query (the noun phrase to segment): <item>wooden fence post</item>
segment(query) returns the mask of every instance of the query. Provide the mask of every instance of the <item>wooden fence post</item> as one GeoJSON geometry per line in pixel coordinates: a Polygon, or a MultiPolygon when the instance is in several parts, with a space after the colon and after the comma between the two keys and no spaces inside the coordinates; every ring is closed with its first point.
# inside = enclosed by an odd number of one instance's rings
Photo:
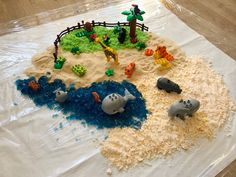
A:
{"type": "Polygon", "coordinates": [[[141,28],[143,32],[144,30],[144,24],[142,24],[142,28],[141,28]]]}
{"type": "Polygon", "coordinates": [[[80,23],[77,24],[77,25],[80,30],[80,23]]]}
{"type": "Polygon", "coordinates": [[[54,58],[54,62],[56,62],[57,58],[57,54],[55,53],[53,53],[54,58]]]}
{"type": "Polygon", "coordinates": [[[68,34],[70,32],[70,28],[68,26],[67,28],[68,34]]]}
{"type": "Polygon", "coordinates": [[[106,26],[106,22],[104,20],[103,24],[105,28],[106,26]]]}
{"type": "Polygon", "coordinates": [[[61,36],[57,35],[57,39],[59,43],[61,40],[60,41],[60,37],[61,36]]]}
{"type": "Polygon", "coordinates": [[[92,20],[92,21],[92,25],[94,28],[95,24],[94,20],[92,20]]]}
{"type": "Polygon", "coordinates": [[[117,25],[120,26],[120,22],[118,21],[117,25]]]}
{"type": "Polygon", "coordinates": [[[84,21],[82,19],[82,25],[84,25],[84,21]]]}

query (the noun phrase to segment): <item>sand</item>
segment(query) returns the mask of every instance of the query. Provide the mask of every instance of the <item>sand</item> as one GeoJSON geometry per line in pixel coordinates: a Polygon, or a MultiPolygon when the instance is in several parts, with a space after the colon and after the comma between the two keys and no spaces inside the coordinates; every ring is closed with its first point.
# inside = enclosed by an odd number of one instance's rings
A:
{"type": "MultiPolygon", "coordinates": [[[[53,75],[52,76],[51,81],[57,78],[62,80],[68,85],[74,83],[76,87],[81,87],[88,86],[93,82],[98,82],[111,79],[117,81],[121,81],[127,78],[124,72],[125,67],[131,62],[135,62],[136,66],[136,70],[131,79],[127,79],[133,82],[138,82],[142,76],[156,73],[158,66],[154,64],[153,57],[146,57],[143,51],[138,51],[135,49],[119,50],[118,53],[119,61],[120,65],[117,65],[113,62],[107,62],[105,56],[103,52],[96,52],[87,54],[83,53],[79,55],[74,55],[70,52],[63,51],[60,47],[58,56],[64,56],[67,60],[61,70],[57,70],[53,68],[54,63],[54,59],[52,54],[55,48],[51,47],[44,52],[33,57],[32,62],[33,66],[24,72],[29,76],[34,76],[37,78],[49,72],[53,75]],[[87,69],[87,73],[83,77],[79,77],[71,71],[71,67],[76,64],[80,64],[84,65],[87,69]],[[115,75],[111,77],[107,77],[105,74],[105,70],[109,68],[114,69],[115,75]]],[[[173,42],[166,39],[161,38],[151,33],[150,34],[150,39],[148,43],[148,47],[155,49],[158,44],[167,46],[169,51],[175,55],[178,60],[182,60],[185,56],[184,52],[179,48],[173,42]]]]}
{"type": "Polygon", "coordinates": [[[56,78],[62,79],[68,85],[73,83],[78,87],[88,86],[93,82],[97,82],[110,79],[117,81],[121,81],[127,79],[124,73],[124,69],[130,62],[135,62],[136,69],[130,81],[135,84],[146,100],[147,109],[151,112],[143,124],[141,129],[137,130],[130,128],[119,128],[111,129],[107,139],[101,143],[101,153],[115,166],[119,169],[126,169],[135,165],[145,160],[154,158],[159,155],[164,156],[172,154],[177,151],[182,149],[186,150],[195,144],[199,138],[213,138],[219,128],[223,126],[229,117],[230,113],[236,110],[235,104],[231,99],[228,90],[223,81],[221,76],[214,72],[210,65],[200,58],[190,59],[186,57],[184,52],[173,42],[150,33],[150,39],[148,43],[148,48],[155,49],[157,45],[165,45],[170,53],[174,55],[175,60],[171,69],[167,71],[158,71],[158,65],[154,64],[153,57],[146,57],[142,51],[138,51],[134,49],[119,50],[118,52],[120,65],[115,65],[112,61],[107,63],[103,52],[96,52],[92,54],[86,54],[74,55],[69,52],[59,50],[59,55],[63,55],[67,60],[62,69],[58,70],[53,69],[53,64],[54,60],[52,56],[53,48],[49,48],[45,52],[34,57],[32,61],[33,67],[26,70],[26,74],[32,76],[39,77],[47,72],[52,72],[52,80],[56,78]],[[200,109],[193,117],[189,118],[185,121],[178,119],[170,119],[167,114],[168,107],[175,101],[180,99],[197,98],[201,103],[200,109]],[[161,76],[167,77],[179,84],[183,91],[180,95],[173,93],[169,94],[163,91],[160,91],[155,87],[157,78],[161,76]],[[75,64],[83,64],[88,70],[84,77],[79,77],[71,72],[71,66],[75,64]],[[110,68],[115,69],[115,75],[111,77],[105,76],[105,69],[110,68]]]}

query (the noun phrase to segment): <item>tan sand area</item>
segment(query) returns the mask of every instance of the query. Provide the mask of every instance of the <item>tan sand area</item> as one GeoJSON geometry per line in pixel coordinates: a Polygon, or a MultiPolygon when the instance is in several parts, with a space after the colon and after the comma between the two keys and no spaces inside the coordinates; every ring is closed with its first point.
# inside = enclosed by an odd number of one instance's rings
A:
{"type": "Polygon", "coordinates": [[[105,80],[111,79],[119,82],[127,78],[124,72],[125,66],[134,61],[136,65],[136,69],[132,77],[128,80],[137,86],[138,90],[142,93],[146,101],[147,108],[151,113],[143,124],[141,129],[137,130],[130,128],[119,128],[111,129],[107,139],[101,143],[101,153],[114,165],[120,169],[125,169],[135,165],[145,160],[157,157],[159,155],[169,155],[181,149],[187,150],[196,143],[199,138],[213,138],[217,130],[224,125],[231,112],[236,110],[235,104],[230,97],[229,93],[221,77],[203,60],[199,58],[192,59],[188,59],[178,46],[173,42],[150,33],[150,39],[148,43],[148,48],[156,49],[156,45],[165,45],[167,49],[175,58],[172,68],[167,71],[158,71],[158,65],[154,64],[153,57],[146,57],[142,51],[138,51],[134,49],[119,50],[118,52],[120,65],[116,65],[111,61],[107,63],[103,52],[98,52],[87,54],[74,55],[59,48],[59,56],[62,55],[67,59],[62,69],[58,70],[53,68],[54,60],[52,54],[54,48],[49,48],[44,52],[34,57],[32,61],[33,66],[25,71],[27,75],[39,77],[47,72],[51,72],[52,76],[52,80],[56,78],[62,79],[68,85],[73,83],[78,87],[88,86],[93,82],[99,82],[105,80]],[[177,119],[171,120],[166,113],[170,105],[175,101],[181,99],[196,98],[202,103],[199,111],[192,117],[184,121],[177,119]],[[166,77],[179,84],[183,91],[180,95],[175,93],[168,93],[159,90],[155,87],[157,80],[160,75],[166,77]],[[71,67],[76,64],[83,64],[87,69],[87,73],[82,77],[77,76],[71,71],[71,67]],[[106,68],[111,68],[115,70],[115,75],[108,78],[105,74],[106,68]]]}

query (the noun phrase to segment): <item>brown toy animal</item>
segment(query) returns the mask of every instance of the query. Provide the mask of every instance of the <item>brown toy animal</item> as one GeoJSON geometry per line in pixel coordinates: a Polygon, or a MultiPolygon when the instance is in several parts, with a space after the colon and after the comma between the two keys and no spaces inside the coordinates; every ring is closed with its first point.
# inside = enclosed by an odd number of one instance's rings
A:
{"type": "Polygon", "coordinates": [[[135,69],[135,63],[133,62],[129,64],[125,69],[125,76],[126,74],[128,78],[132,78],[131,77],[135,69]]]}
{"type": "Polygon", "coordinates": [[[40,86],[39,85],[35,80],[31,80],[28,84],[28,87],[32,89],[34,91],[38,91],[40,86]]]}

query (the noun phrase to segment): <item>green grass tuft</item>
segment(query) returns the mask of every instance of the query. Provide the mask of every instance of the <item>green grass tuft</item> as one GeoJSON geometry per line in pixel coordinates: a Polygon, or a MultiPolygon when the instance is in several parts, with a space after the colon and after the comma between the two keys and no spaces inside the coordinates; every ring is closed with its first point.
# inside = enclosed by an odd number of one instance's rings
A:
{"type": "MultiPolygon", "coordinates": [[[[60,44],[60,45],[63,49],[67,51],[71,51],[73,48],[78,47],[81,53],[91,53],[97,51],[102,51],[102,47],[98,44],[95,42],[89,40],[86,36],[78,37],[75,35],[79,32],[83,32],[84,30],[82,27],[81,29],[75,30],[66,35],[62,37],[60,44]]],[[[127,31],[126,39],[125,40],[123,44],[120,44],[117,38],[118,38],[118,33],[114,35],[113,28],[99,27],[94,27],[94,30],[97,36],[98,37],[102,40],[103,35],[107,34],[110,38],[109,45],[109,47],[116,49],[118,49],[135,48],[136,44],[132,44],[130,41],[129,32],[129,27],[124,27],[127,31]]],[[[142,42],[146,43],[149,38],[148,34],[144,32],[137,28],[136,31],[138,42],[142,42]]]]}

